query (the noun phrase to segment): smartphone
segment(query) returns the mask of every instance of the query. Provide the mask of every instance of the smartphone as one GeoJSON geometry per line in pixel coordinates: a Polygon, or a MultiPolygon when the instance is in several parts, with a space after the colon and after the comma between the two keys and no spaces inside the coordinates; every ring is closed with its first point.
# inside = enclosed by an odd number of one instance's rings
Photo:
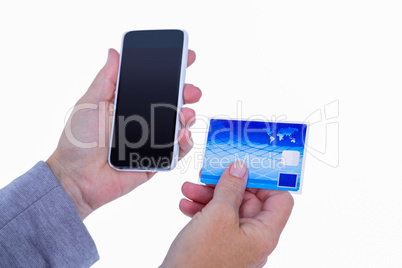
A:
{"type": "Polygon", "coordinates": [[[125,171],[165,171],[173,169],[178,161],[179,149],[177,138],[180,127],[179,113],[183,103],[183,92],[188,53],[188,34],[182,30],[144,30],[127,32],[123,37],[118,76],[115,94],[115,102],[108,160],[110,166],[116,170],[125,171]]]}

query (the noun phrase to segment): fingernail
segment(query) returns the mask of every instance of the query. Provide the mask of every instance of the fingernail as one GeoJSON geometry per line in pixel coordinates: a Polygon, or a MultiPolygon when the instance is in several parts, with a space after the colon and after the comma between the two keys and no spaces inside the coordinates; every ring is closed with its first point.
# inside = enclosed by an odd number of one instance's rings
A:
{"type": "Polygon", "coordinates": [[[108,51],[107,62],[109,60],[111,52],[111,49],[109,47],[108,51]]]}
{"type": "Polygon", "coordinates": [[[190,136],[190,144],[192,148],[194,144],[194,142],[192,136],[190,136]]]}
{"type": "Polygon", "coordinates": [[[247,167],[245,163],[241,161],[237,161],[233,163],[232,164],[232,165],[229,172],[232,176],[235,176],[241,178],[244,176],[247,170],[247,167]]]}

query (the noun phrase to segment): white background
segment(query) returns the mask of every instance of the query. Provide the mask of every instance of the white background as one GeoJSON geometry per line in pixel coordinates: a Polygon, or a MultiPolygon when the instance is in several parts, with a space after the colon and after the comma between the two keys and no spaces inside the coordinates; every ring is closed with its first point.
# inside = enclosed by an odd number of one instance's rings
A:
{"type": "MultiPolygon", "coordinates": [[[[1,122],[0,187],[4,186],[41,160],[46,160],[56,146],[68,111],[85,91],[105,61],[108,47],[120,49],[121,36],[125,31],[139,29],[180,28],[188,30],[190,41],[189,45],[197,54],[197,62],[188,70],[187,82],[196,84],[204,91],[201,103],[192,106],[199,115],[210,117],[221,115],[246,118],[257,114],[270,119],[283,115],[290,121],[302,121],[328,104],[334,114],[339,103],[339,116],[331,119],[327,129],[324,121],[311,128],[309,141],[311,148],[326,153],[307,154],[303,194],[295,197],[294,211],[277,248],[269,258],[269,267],[402,267],[402,234],[401,117],[400,93],[402,86],[402,6],[399,1],[349,1],[66,1],[63,5],[56,1],[3,1],[0,5],[0,50],[1,122]],[[242,113],[237,112],[240,100],[242,113]]],[[[197,146],[186,159],[190,163],[187,170],[182,167],[168,173],[160,174],[128,195],[103,207],[88,217],[85,223],[97,245],[101,259],[94,267],[155,267],[161,263],[173,239],[189,219],[179,212],[178,203],[182,197],[180,187],[187,180],[197,182],[205,128],[200,117],[193,136],[197,146]]]]}

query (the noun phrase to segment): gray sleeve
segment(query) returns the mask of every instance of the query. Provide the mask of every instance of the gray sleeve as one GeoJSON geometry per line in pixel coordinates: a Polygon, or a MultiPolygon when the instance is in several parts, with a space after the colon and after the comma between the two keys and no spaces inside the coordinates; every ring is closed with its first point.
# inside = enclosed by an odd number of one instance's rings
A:
{"type": "Polygon", "coordinates": [[[72,202],[59,183],[46,163],[41,161],[27,172],[0,190],[0,267],[88,267],[95,263],[99,258],[95,244],[82,221],[72,202]]]}

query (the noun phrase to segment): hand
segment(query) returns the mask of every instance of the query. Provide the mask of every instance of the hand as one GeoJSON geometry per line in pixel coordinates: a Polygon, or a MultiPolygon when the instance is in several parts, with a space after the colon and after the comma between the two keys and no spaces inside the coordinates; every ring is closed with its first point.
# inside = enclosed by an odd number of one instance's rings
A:
{"type": "MultiPolygon", "coordinates": [[[[109,202],[129,192],[152,177],[155,173],[149,172],[120,172],[111,168],[107,162],[108,154],[109,135],[113,112],[113,105],[119,62],[119,54],[111,48],[108,53],[108,59],[105,65],[100,71],[86,93],[77,103],[67,123],[59,142],[57,148],[47,161],[47,163],[65,191],[70,197],[82,219],[86,218],[92,211],[109,202]]],[[[191,132],[187,129],[195,121],[195,111],[189,108],[182,108],[180,114],[182,128],[179,134],[180,158],[184,157],[192,148],[191,132]]],[[[200,100],[201,91],[193,85],[186,84],[183,93],[184,103],[194,103],[200,100]]],[[[188,67],[195,61],[195,53],[189,49],[188,60],[188,67]]]]}
{"type": "Polygon", "coordinates": [[[268,255],[273,251],[277,244],[281,233],[290,215],[293,205],[293,198],[288,192],[262,189],[246,189],[248,173],[247,168],[243,162],[233,162],[224,172],[215,188],[209,186],[185,183],[182,188],[182,193],[191,200],[183,199],[180,204],[181,211],[192,218],[188,225],[180,232],[174,241],[161,267],[261,267],[266,263],[268,255]]]}

